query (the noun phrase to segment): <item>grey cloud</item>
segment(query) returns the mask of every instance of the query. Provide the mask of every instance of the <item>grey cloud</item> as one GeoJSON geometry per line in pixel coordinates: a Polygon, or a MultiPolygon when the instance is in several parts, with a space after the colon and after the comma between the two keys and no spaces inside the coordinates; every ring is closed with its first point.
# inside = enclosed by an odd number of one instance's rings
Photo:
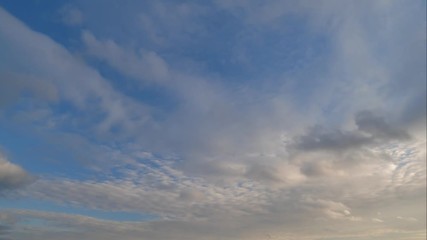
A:
{"type": "Polygon", "coordinates": [[[332,131],[328,131],[323,129],[319,127],[316,127],[309,131],[309,134],[299,137],[295,140],[296,148],[302,150],[345,150],[359,147],[372,142],[371,138],[356,132],[346,132],[338,130],[332,131]]]}
{"type": "Polygon", "coordinates": [[[427,115],[427,95],[424,89],[424,92],[419,93],[418,96],[413,97],[412,99],[408,101],[404,107],[404,111],[401,117],[402,122],[406,123],[410,123],[406,125],[415,124],[420,124],[425,126],[426,119],[427,115]]]}
{"type": "Polygon", "coordinates": [[[184,201],[195,202],[201,201],[204,197],[203,193],[199,191],[195,190],[188,189],[181,191],[179,194],[179,199],[184,201]]]}
{"type": "Polygon", "coordinates": [[[355,118],[355,122],[359,130],[373,135],[374,137],[383,139],[406,140],[410,138],[409,134],[402,130],[396,127],[394,127],[387,123],[383,117],[377,116],[371,112],[367,111],[363,111],[356,114],[355,118]]]}
{"type": "Polygon", "coordinates": [[[0,240],[11,240],[13,239],[9,237],[9,236],[11,232],[12,230],[13,232],[13,226],[7,225],[2,224],[1,219],[0,221],[0,240]]]}
{"type": "Polygon", "coordinates": [[[8,190],[13,190],[18,189],[30,183],[35,179],[24,170],[21,167],[10,162],[0,153],[0,193],[1,193],[8,190]]]}
{"type": "Polygon", "coordinates": [[[56,101],[58,98],[58,89],[53,85],[49,83],[43,81],[33,76],[29,75],[15,73],[8,71],[0,71],[0,107],[8,106],[9,105],[15,103],[20,100],[23,94],[31,94],[30,96],[34,98],[42,99],[50,101],[56,101]]]}
{"type": "Polygon", "coordinates": [[[254,164],[249,167],[245,174],[248,178],[254,179],[261,182],[270,183],[281,182],[282,180],[279,175],[279,173],[275,167],[273,166],[268,166],[260,164],[254,164]]]}
{"type": "Polygon", "coordinates": [[[390,125],[384,118],[376,115],[369,111],[362,111],[355,114],[354,120],[358,130],[349,131],[337,130],[328,130],[321,127],[315,127],[310,129],[306,135],[303,135],[294,139],[294,146],[296,149],[309,151],[320,150],[342,151],[359,148],[364,146],[387,142],[393,140],[405,141],[411,138],[407,132],[395,126],[390,125]]]}
{"type": "Polygon", "coordinates": [[[313,161],[311,162],[307,162],[303,163],[300,169],[301,173],[302,173],[307,176],[311,177],[315,177],[324,176],[327,174],[327,171],[321,162],[317,161],[313,161]]]}

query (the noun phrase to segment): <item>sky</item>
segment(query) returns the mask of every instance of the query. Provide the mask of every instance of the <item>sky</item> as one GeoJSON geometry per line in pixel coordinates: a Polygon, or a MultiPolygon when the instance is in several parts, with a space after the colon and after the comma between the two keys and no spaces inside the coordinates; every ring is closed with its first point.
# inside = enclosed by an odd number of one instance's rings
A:
{"type": "Polygon", "coordinates": [[[260,240],[424,240],[426,236],[426,0],[333,0],[305,1],[272,0],[152,1],[128,0],[0,0],[0,240],[260,240]]]}

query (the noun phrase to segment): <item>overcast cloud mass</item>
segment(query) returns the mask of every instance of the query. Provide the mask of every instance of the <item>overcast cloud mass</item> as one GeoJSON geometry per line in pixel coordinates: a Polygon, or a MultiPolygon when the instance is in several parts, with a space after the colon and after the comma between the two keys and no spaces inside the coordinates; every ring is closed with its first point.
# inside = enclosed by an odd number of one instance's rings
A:
{"type": "Polygon", "coordinates": [[[61,0],[57,1],[19,0],[0,0],[0,240],[276,240],[425,240],[426,233],[426,1],[420,0],[344,0],[295,1],[279,0],[257,1],[223,0],[205,1],[61,0]]]}

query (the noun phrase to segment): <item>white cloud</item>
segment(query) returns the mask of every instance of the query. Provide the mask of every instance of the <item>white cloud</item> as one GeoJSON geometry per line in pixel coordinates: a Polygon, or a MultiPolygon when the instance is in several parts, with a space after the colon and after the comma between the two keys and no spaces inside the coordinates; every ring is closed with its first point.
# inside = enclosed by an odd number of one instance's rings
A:
{"type": "Polygon", "coordinates": [[[134,101],[113,89],[109,83],[95,70],[87,66],[61,46],[46,36],[31,30],[1,8],[0,10],[2,41],[7,52],[0,57],[0,68],[2,75],[7,74],[8,79],[1,78],[6,87],[14,82],[19,84],[19,80],[24,79],[25,86],[30,91],[47,95],[47,100],[58,98],[72,104],[79,111],[85,111],[93,113],[86,119],[74,119],[78,121],[91,122],[91,118],[96,120],[92,124],[92,129],[106,134],[114,127],[119,127],[123,132],[132,133],[132,129],[145,123],[150,117],[148,108],[142,104],[134,101]],[[20,72],[24,68],[26,73],[22,78],[20,72]],[[102,120],[97,119],[96,114],[103,116],[102,120]],[[36,79],[41,83],[35,84],[36,79]],[[48,87],[40,90],[44,86],[48,87]],[[10,58],[7,56],[15,56],[10,58]]]}
{"type": "Polygon", "coordinates": [[[395,218],[397,218],[397,219],[405,221],[410,221],[415,222],[413,221],[418,221],[416,218],[412,217],[405,217],[399,216],[395,218]]]}
{"type": "MultiPolygon", "coordinates": [[[[269,178],[246,175],[244,171],[234,177],[233,181],[212,181],[208,178],[190,176],[175,167],[175,160],[159,159],[142,152],[143,159],[138,160],[139,152],[128,155],[131,151],[115,157],[126,160],[127,166],[119,165],[108,175],[103,175],[100,179],[78,180],[56,178],[40,180],[31,186],[27,192],[29,196],[62,204],[101,210],[136,212],[142,214],[149,213],[159,219],[138,224],[154,226],[169,224],[184,238],[198,238],[193,231],[185,235],[186,226],[212,230],[206,237],[218,238],[218,232],[222,232],[225,239],[233,239],[235,229],[227,226],[241,227],[247,230],[236,238],[256,237],[259,232],[251,229],[268,229],[272,234],[302,238],[312,236],[338,237],[342,234],[350,236],[360,235],[366,237],[371,234],[381,236],[397,230],[389,230],[395,228],[408,232],[407,236],[423,225],[395,227],[395,216],[418,212],[416,217],[422,219],[424,213],[418,210],[424,205],[423,195],[416,194],[425,187],[425,180],[407,171],[404,182],[410,182],[411,189],[403,189],[399,186],[409,186],[393,179],[404,169],[394,167],[388,168],[391,162],[410,164],[422,163],[416,144],[410,147],[408,143],[401,145],[378,146],[374,152],[361,154],[355,160],[361,163],[340,166],[341,157],[326,153],[325,159],[338,165],[330,168],[333,172],[324,174],[321,178],[312,176],[296,181],[289,181],[285,171],[272,182],[269,178]],[[375,233],[378,229],[370,223],[374,219],[382,219],[384,232],[375,233]],[[343,228],[342,232],[328,232],[321,227],[337,229],[343,228]],[[382,211],[381,218],[372,215],[373,211],[382,211]],[[337,168],[341,168],[341,175],[334,172],[337,168]],[[403,204],[411,209],[395,207],[403,204]],[[395,154],[399,152],[412,154],[395,154]],[[310,228],[314,224],[319,227],[310,228]]],[[[297,156],[293,163],[295,168],[301,167],[301,161],[316,161],[323,154],[317,153],[310,156],[297,156]]],[[[138,235],[151,234],[149,230],[142,230],[138,235]]],[[[158,233],[153,235],[153,239],[162,236],[171,236],[158,233]]],[[[415,170],[424,171],[419,166],[415,170]]],[[[291,173],[299,170],[293,169],[291,173]]]]}
{"type": "Polygon", "coordinates": [[[372,218],[372,221],[376,223],[383,223],[384,221],[378,218],[372,218]]]}
{"type": "MultiPolygon", "coordinates": [[[[260,78],[260,84],[231,88],[212,73],[178,71],[177,62],[166,62],[155,50],[130,46],[112,37],[95,37],[92,29],[83,32],[82,39],[89,54],[103,61],[128,77],[162,84],[178,101],[177,106],[157,119],[151,115],[159,109],[152,109],[112,87],[104,77],[53,40],[28,28],[0,8],[0,40],[7,54],[0,56],[0,76],[10,76],[17,81],[1,81],[11,94],[0,101],[9,104],[19,98],[22,89],[33,91],[35,99],[52,103],[59,101],[71,102],[74,108],[66,119],[56,118],[84,131],[71,134],[57,127],[59,134],[52,141],[76,151],[79,160],[91,163],[96,175],[85,179],[45,176],[24,192],[24,196],[61,204],[107,211],[123,211],[154,215],[159,219],[136,223],[107,221],[79,216],[19,211],[11,214],[30,219],[44,219],[48,228],[22,223],[13,234],[18,239],[49,239],[61,238],[116,239],[122,237],[133,239],[256,239],[267,236],[300,239],[351,237],[385,239],[419,237],[425,226],[425,191],[425,135],[413,134],[421,129],[413,126],[414,119],[426,119],[416,112],[425,105],[416,103],[425,94],[423,66],[409,64],[418,59],[425,46],[409,43],[401,39],[395,43],[386,41],[388,37],[394,39],[405,26],[374,32],[377,27],[387,27],[400,6],[364,2],[360,5],[326,1],[319,3],[319,11],[306,2],[284,9],[290,2],[263,3],[259,12],[257,3],[238,1],[220,3],[236,17],[246,13],[244,27],[262,26],[274,28],[290,13],[307,17],[312,32],[326,33],[333,46],[330,55],[325,56],[320,67],[325,67],[326,72],[289,75],[285,71],[260,78]],[[294,84],[300,82],[313,89],[312,94],[304,94],[294,84]],[[411,48],[407,53],[396,50],[401,43],[411,48]],[[320,132],[306,130],[312,125],[324,126],[320,132]],[[397,216],[411,216],[419,221],[411,221],[397,216]],[[26,70],[25,77],[19,78],[22,69],[26,70]],[[371,214],[379,211],[383,213],[381,217],[371,214]],[[384,52],[380,51],[382,43],[386,44],[384,52]],[[407,78],[412,83],[404,85],[407,78]],[[263,84],[272,86],[264,89],[263,84]]],[[[176,16],[167,16],[168,8],[160,4],[154,12],[161,13],[162,29],[152,29],[154,16],[142,15],[145,31],[161,39],[177,32],[167,30],[191,19],[191,7],[182,6],[176,16]]],[[[412,5],[402,13],[408,27],[409,39],[416,41],[425,30],[418,30],[417,19],[409,15],[412,5]]],[[[26,174],[18,166],[5,162],[3,175],[8,179],[26,174]]],[[[56,114],[49,111],[41,111],[42,118],[56,114]]],[[[27,118],[34,118],[36,112],[29,108],[27,118]]]]}
{"type": "Polygon", "coordinates": [[[166,81],[170,78],[167,64],[159,55],[152,51],[141,49],[135,52],[123,49],[112,40],[103,41],[96,39],[92,33],[88,31],[83,31],[82,35],[82,39],[86,46],[90,54],[99,59],[108,63],[111,67],[115,68],[123,74],[130,77],[143,81],[166,81]]]}

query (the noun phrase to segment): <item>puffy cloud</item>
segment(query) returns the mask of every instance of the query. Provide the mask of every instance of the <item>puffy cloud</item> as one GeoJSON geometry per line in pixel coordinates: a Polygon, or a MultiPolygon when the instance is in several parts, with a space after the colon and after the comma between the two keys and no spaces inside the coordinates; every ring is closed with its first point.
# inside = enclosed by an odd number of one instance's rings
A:
{"type": "Polygon", "coordinates": [[[7,160],[7,159],[4,155],[0,153],[0,193],[1,193],[7,190],[11,190],[18,189],[30,183],[34,180],[32,176],[31,176],[23,169],[19,166],[14,164],[7,160]]]}

